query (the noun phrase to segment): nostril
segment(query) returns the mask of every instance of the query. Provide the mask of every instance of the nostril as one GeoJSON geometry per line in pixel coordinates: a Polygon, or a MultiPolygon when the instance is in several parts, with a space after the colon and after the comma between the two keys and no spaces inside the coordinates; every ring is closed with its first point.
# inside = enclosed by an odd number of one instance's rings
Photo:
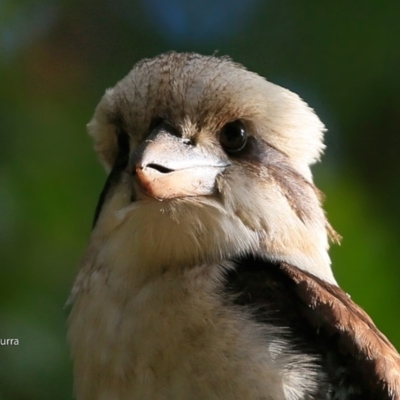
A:
{"type": "Polygon", "coordinates": [[[151,163],[146,166],[147,168],[151,168],[156,170],[162,173],[169,173],[173,171],[174,170],[165,167],[161,165],[151,163]]]}

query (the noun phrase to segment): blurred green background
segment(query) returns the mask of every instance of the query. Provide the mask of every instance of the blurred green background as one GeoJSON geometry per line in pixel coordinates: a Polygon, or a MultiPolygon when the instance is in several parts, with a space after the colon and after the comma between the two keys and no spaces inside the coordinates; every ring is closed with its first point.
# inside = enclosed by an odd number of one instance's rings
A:
{"type": "Polygon", "coordinates": [[[137,60],[172,49],[228,55],[269,79],[300,94],[317,112],[329,129],[326,138],[328,147],[322,164],[315,167],[316,183],[327,194],[326,207],[332,224],[344,238],[341,246],[333,246],[331,253],[336,276],[355,301],[362,305],[396,346],[400,349],[400,268],[398,260],[400,255],[400,168],[400,2],[386,1],[338,0],[334,2],[283,0],[279,1],[257,0],[97,0],[1,0],[0,5],[0,338],[18,338],[19,346],[0,346],[0,400],[39,400],[72,399],[72,375],[66,336],[67,311],[63,308],[88,238],[96,200],[105,179],[104,172],[96,160],[85,126],[103,92],[126,74],[137,60]]]}

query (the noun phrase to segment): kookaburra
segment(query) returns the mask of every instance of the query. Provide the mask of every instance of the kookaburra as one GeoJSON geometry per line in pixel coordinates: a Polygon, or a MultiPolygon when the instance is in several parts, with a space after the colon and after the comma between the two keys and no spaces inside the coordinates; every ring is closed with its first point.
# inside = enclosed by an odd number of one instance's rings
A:
{"type": "Polygon", "coordinates": [[[98,154],[109,174],[96,210],[93,230],[70,300],[73,304],[69,321],[69,337],[74,363],[75,395],[78,400],[326,400],[369,400],[400,399],[400,356],[368,316],[338,285],[332,273],[328,251],[328,238],[337,238],[321,206],[321,194],[313,183],[310,165],[318,161],[324,148],[322,141],[324,126],[310,107],[295,94],[268,81],[227,58],[174,52],[138,62],[128,75],[103,96],[88,127],[98,154]]]}

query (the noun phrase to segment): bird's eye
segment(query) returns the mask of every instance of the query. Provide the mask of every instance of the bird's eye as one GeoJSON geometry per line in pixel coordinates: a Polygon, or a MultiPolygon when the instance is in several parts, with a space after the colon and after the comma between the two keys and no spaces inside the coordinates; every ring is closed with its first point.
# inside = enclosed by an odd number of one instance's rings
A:
{"type": "Polygon", "coordinates": [[[165,120],[161,117],[154,117],[151,121],[149,127],[148,132],[150,132],[158,126],[162,124],[164,121],[165,120]]]}
{"type": "Polygon", "coordinates": [[[247,142],[247,135],[246,130],[244,125],[241,121],[237,120],[232,122],[227,123],[221,130],[219,134],[219,141],[224,150],[228,153],[236,153],[242,150],[245,146],[247,142]]]}

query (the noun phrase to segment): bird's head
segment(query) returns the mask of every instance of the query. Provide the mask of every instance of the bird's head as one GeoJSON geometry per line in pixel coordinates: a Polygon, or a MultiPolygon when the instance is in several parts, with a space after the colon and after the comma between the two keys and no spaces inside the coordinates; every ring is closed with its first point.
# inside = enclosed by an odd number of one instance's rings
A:
{"type": "Polygon", "coordinates": [[[322,210],[318,191],[313,184],[310,165],[318,160],[324,148],[323,137],[324,126],[312,110],[295,94],[268,81],[227,58],[186,54],[169,53],[137,63],[131,72],[113,88],[106,91],[88,127],[99,157],[110,174],[96,213],[96,221],[92,236],[92,245],[106,257],[128,268],[131,261],[165,269],[230,259],[251,252],[276,260],[286,261],[334,283],[327,252],[329,225],[322,210]]]}

